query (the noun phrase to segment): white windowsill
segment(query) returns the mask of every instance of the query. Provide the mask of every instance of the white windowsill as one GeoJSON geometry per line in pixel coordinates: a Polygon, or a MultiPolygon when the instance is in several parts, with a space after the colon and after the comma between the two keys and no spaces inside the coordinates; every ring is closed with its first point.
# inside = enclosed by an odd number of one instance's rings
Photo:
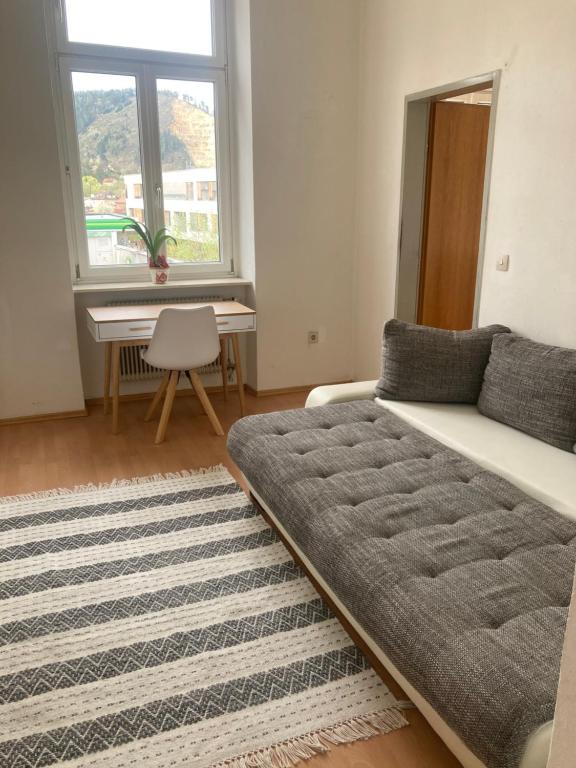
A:
{"type": "Polygon", "coordinates": [[[81,283],[72,284],[73,293],[125,292],[146,290],[154,291],[164,291],[177,288],[194,288],[228,286],[248,286],[252,284],[251,280],[237,277],[228,277],[226,278],[212,278],[188,280],[175,280],[163,285],[156,285],[150,281],[132,282],[81,283]]]}

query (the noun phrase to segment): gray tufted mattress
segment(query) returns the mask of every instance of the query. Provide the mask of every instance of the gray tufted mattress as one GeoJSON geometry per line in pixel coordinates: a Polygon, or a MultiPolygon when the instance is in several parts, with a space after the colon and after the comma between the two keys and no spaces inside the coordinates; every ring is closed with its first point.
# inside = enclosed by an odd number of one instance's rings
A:
{"type": "Polygon", "coordinates": [[[359,401],[243,418],[232,427],[228,441],[230,453],[246,477],[339,598],[401,672],[488,768],[517,768],[529,734],[553,717],[563,638],[576,558],[576,521],[569,520],[370,401],[359,401]]]}

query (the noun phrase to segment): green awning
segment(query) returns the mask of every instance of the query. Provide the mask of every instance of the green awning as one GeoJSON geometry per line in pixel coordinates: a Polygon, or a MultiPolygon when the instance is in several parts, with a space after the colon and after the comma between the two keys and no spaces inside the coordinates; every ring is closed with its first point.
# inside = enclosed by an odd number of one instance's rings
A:
{"type": "Polygon", "coordinates": [[[128,225],[134,223],[134,220],[128,217],[109,215],[111,216],[101,215],[88,215],[86,218],[86,228],[88,232],[101,231],[121,231],[128,225]]]}

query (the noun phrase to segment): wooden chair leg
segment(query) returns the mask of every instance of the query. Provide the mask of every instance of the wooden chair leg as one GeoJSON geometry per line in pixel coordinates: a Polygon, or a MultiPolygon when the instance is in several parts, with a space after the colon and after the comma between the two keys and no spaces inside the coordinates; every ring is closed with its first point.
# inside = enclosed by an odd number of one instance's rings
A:
{"type": "Polygon", "coordinates": [[[155,444],[159,444],[164,441],[167,427],[171,412],[175,395],[177,385],[180,373],[179,371],[171,371],[166,391],[166,395],[155,439],[155,444]]]}
{"type": "Polygon", "coordinates": [[[228,337],[221,334],[220,339],[221,358],[222,378],[224,400],[228,401],[228,337]]]}
{"type": "Polygon", "coordinates": [[[170,371],[167,371],[164,375],[159,387],[154,395],[144,418],[144,422],[149,422],[152,418],[165,392],[169,382],[170,376],[170,371]]]}
{"type": "Polygon", "coordinates": [[[189,373],[192,384],[199,400],[205,412],[209,419],[214,430],[217,435],[222,436],[224,435],[224,431],[208,397],[200,378],[196,371],[191,370],[189,373]]]}

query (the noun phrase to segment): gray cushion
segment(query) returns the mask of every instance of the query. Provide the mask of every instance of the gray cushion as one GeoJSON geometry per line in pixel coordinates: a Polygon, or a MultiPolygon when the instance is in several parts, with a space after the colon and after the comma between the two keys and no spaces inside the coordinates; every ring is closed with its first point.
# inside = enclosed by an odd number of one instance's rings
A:
{"type": "Polygon", "coordinates": [[[576,524],[431,438],[371,401],[356,402],[249,417],[237,422],[229,432],[229,452],[254,487],[341,600],[402,673],[489,768],[517,768],[528,734],[553,717],[562,646],[576,557],[576,524]]]}
{"type": "Polygon", "coordinates": [[[514,334],[495,335],[491,354],[478,404],[479,411],[486,416],[514,427],[566,451],[575,451],[576,437],[576,350],[541,344],[514,334]]]}
{"type": "Polygon", "coordinates": [[[476,403],[481,389],[484,372],[489,358],[492,341],[495,334],[510,332],[508,327],[497,325],[466,331],[450,331],[412,324],[392,319],[384,326],[382,374],[376,388],[376,395],[382,399],[393,400],[465,403],[476,403]]]}

